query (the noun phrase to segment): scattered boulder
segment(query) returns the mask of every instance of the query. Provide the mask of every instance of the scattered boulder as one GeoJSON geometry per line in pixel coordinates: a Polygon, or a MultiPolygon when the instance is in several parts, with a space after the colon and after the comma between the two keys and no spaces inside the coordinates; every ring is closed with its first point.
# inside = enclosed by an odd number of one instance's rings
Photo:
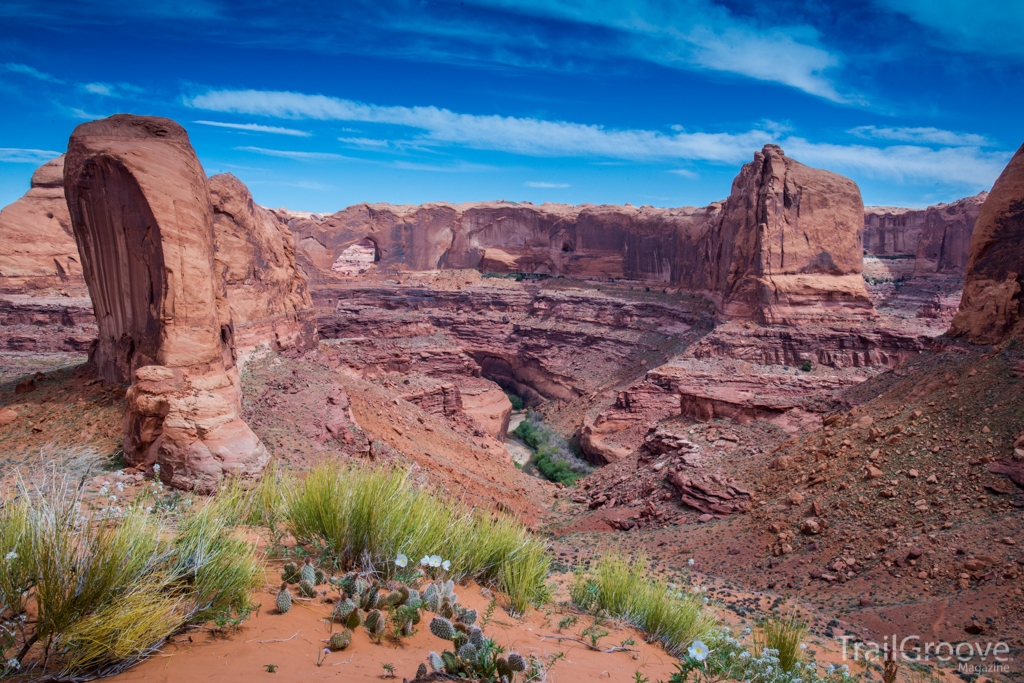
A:
{"type": "Polygon", "coordinates": [[[691,476],[676,469],[667,475],[666,479],[678,492],[684,504],[705,514],[728,515],[745,512],[750,509],[750,492],[718,475],[695,475],[691,476]]]}

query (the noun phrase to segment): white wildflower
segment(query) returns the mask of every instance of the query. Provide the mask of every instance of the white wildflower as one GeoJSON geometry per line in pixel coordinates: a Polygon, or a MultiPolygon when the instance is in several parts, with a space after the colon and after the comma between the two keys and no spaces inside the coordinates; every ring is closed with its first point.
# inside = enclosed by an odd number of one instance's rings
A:
{"type": "Polygon", "coordinates": [[[688,653],[691,658],[699,662],[704,661],[707,657],[709,653],[708,647],[700,640],[695,640],[688,649],[688,653]]]}
{"type": "Polygon", "coordinates": [[[692,558],[689,558],[688,561],[688,565],[690,566],[694,566],[695,562],[696,561],[692,558]]]}
{"type": "Polygon", "coordinates": [[[408,557],[400,552],[395,560],[395,565],[401,568],[407,567],[408,563],[408,557]]]}
{"type": "Polygon", "coordinates": [[[425,556],[420,560],[419,564],[424,567],[426,567],[430,565],[430,556],[425,556]]]}
{"type": "Polygon", "coordinates": [[[17,553],[13,550],[9,552],[8,552],[5,557],[5,561],[9,562],[14,560],[18,558],[18,557],[17,553]]]}
{"type": "Polygon", "coordinates": [[[16,670],[14,671],[20,670],[20,663],[17,659],[12,657],[6,663],[6,668],[10,670],[16,670]]]}
{"type": "Polygon", "coordinates": [[[451,566],[451,562],[448,560],[444,560],[441,565],[445,572],[449,571],[451,566]]]}
{"type": "Polygon", "coordinates": [[[429,557],[429,566],[433,568],[437,568],[441,566],[442,562],[442,558],[437,555],[433,555],[429,557]]]}

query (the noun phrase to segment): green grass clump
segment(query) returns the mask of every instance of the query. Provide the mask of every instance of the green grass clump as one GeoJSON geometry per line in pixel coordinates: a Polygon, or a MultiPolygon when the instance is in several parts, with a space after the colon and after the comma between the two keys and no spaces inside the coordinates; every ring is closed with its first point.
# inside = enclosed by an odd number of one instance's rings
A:
{"type": "Polygon", "coordinates": [[[235,536],[220,504],[212,503],[182,519],[176,534],[165,523],[165,519],[140,507],[130,507],[118,518],[83,516],[78,489],[64,479],[41,490],[22,486],[15,499],[0,508],[0,559],[0,598],[12,617],[24,616],[24,627],[11,637],[0,640],[0,655],[5,662],[16,661],[21,671],[33,666],[38,674],[62,678],[87,678],[118,673],[143,657],[184,625],[204,622],[227,614],[248,615],[251,593],[262,584],[264,569],[254,547],[235,536]]]}
{"type": "Polygon", "coordinates": [[[496,518],[412,485],[404,471],[390,468],[366,469],[323,465],[315,469],[286,495],[285,519],[288,530],[302,543],[325,547],[340,566],[360,566],[369,559],[377,569],[387,573],[396,569],[392,561],[400,553],[414,560],[425,555],[440,555],[451,562],[449,576],[457,580],[469,577],[505,590],[515,610],[525,611],[528,604],[542,600],[546,594],[545,580],[549,561],[544,545],[529,534],[521,524],[504,516],[496,518]]]}
{"type": "Polygon", "coordinates": [[[648,634],[650,640],[660,641],[669,653],[678,654],[696,639],[709,637],[716,628],[717,622],[712,614],[704,608],[703,602],[698,596],[678,591],[664,582],[648,578],[646,558],[642,556],[631,561],[617,554],[607,554],[600,559],[589,574],[578,572],[569,592],[573,602],[587,611],[606,610],[612,617],[626,620],[648,634]]]}
{"type": "Polygon", "coordinates": [[[760,623],[754,634],[754,640],[755,652],[759,653],[766,648],[777,652],[780,667],[785,671],[790,671],[802,662],[802,652],[800,645],[808,633],[808,624],[794,614],[783,616],[773,614],[760,623]]]}

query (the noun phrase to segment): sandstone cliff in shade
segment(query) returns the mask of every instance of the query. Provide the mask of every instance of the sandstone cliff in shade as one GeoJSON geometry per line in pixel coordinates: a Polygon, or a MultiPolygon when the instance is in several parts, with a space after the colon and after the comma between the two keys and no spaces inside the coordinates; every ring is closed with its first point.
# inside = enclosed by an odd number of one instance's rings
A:
{"type": "Polygon", "coordinates": [[[212,203],[216,270],[229,305],[236,350],[242,357],[261,345],[273,351],[308,348],[315,344],[316,334],[315,314],[304,276],[296,268],[294,241],[287,227],[264,208],[256,205],[247,187],[232,174],[220,174],[208,178],[212,203]]]}
{"type": "Polygon", "coordinates": [[[880,257],[914,257],[913,270],[914,276],[925,276],[936,273],[943,274],[963,275],[967,264],[969,243],[977,218],[988,193],[982,193],[947,204],[940,204],[921,209],[873,206],[865,207],[864,247],[867,254],[880,257]]]}
{"type": "Polygon", "coordinates": [[[86,289],[64,193],[63,173],[64,159],[63,154],[38,168],[32,176],[30,189],[23,197],[0,211],[0,293],[62,293],[74,296],[85,296],[86,289]]]}
{"type": "Polygon", "coordinates": [[[965,338],[974,343],[990,344],[999,342],[1015,331],[1020,332],[1020,324],[1024,317],[1024,298],[1021,293],[1024,282],[1024,144],[1011,159],[993,186],[981,209],[971,239],[963,295],[958,312],[953,321],[949,334],[965,338]]]}
{"type": "Polygon", "coordinates": [[[861,277],[863,206],[857,185],[841,175],[811,168],[785,156],[778,146],[768,145],[740,170],[727,201],[700,208],[659,209],[651,207],[535,204],[502,202],[405,206],[359,204],[329,216],[277,212],[295,234],[299,259],[312,283],[322,284],[352,276],[368,268],[423,270],[443,268],[475,268],[486,272],[547,274],[552,276],[614,278],[676,284],[685,289],[710,295],[725,314],[771,323],[834,319],[874,313],[861,277]]]}
{"type": "Polygon", "coordinates": [[[241,390],[233,345],[230,309],[215,267],[213,216],[207,179],[183,128],[169,119],[120,115],[79,125],[70,138],[64,174],[71,219],[100,334],[89,358],[100,376],[109,381],[131,380],[124,422],[124,457],[129,464],[143,466],[160,465],[161,478],[175,487],[207,492],[215,490],[225,476],[248,480],[258,477],[269,457],[267,450],[241,418],[241,390]]]}

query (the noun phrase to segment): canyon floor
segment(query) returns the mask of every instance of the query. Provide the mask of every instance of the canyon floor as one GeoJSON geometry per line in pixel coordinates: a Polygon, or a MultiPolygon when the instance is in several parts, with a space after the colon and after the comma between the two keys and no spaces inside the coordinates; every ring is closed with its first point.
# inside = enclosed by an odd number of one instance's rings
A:
{"type": "MultiPolygon", "coordinates": [[[[675,289],[632,282],[483,276],[475,270],[383,273],[311,288],[320,332],[319,349],[280,355],[258,350],[243,361],[244,417],[281,466],[299,472],[327,459],[400,464],[421,482],[467,502],[512,513],[550,540],[558,579],[610,549],[647,553],[655,573],[703,588],[721,613],[742,627],[773,609],[799,609],[809,616],[821,662],[838,657],[841,636],[878,641],[893,634],[954,642],[987,639],[1008,642],[1016,661],[1024,645],[1022,523],[1024,468],[1014,457],[1024,422],[1024,349],[1012,341],[999,347],[975,347],[941,338],[959,296],[958,283],[902,279],[881,262],[868,282],[879,313],[869,324],[827,321],[790,328],[715,321],[710,301],[675,289]],[[517,395],[596,467],[569,488],[544,480],[526,465],[522,444],[508,446],[513,417],[506,391],[517,395]]],[[[0,367],[0,474],[31,479],[56,466],[83,478],[89,496],[119,482],[129,493],[150,484],[119,460],[125,387],[92,379],[81,347],[90,325],[56,298],[45,312],[11,304],[0,367]]],[[[382,662],[404,663],[411,654],[371,645],[317,667],[314,660],[322,607],[310,604],[284,619],[261,614],[234,635],[189,634],[123,677],[135,680],[184,680],[232,662],[231,676],[266,676],[264,664],[301,667],[304,675],[360,680],[380,677],[382,662]],[[298,632],[305,648],[285,655],[279,642],[298,632]]],[[[638,669],[653,680],[668,678],[670,657],[636,635],[638,653],[567,653],[550,680],[631,680],[638,669]]],[[[561,608],[517,621],[501,616],[507,635],[548,653],[561,608]]],[[[945,676],[948,667],[903,675],[945,676]]],[[[630,637],[623,625],[607,641],[630,637]]],[[[487,604],[476,588],[469,599],[487,604]]]]}

